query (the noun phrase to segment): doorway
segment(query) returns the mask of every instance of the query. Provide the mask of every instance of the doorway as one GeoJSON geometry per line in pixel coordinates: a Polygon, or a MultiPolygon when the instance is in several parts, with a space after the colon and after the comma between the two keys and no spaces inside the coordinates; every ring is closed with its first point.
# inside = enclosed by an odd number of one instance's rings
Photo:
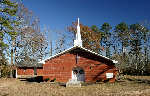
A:
{"type": "Polygon", "coordinates": [[[37,75],[37,67],[34,67],[34,75],[37,75]]]}
{"type": "Polygon", "coordinates": [[[84,82],[85,80],[85,74],[84,70],[80,67],[76,67],[72,69],[72,78],[73,80],[82,81],[84,82]]]}

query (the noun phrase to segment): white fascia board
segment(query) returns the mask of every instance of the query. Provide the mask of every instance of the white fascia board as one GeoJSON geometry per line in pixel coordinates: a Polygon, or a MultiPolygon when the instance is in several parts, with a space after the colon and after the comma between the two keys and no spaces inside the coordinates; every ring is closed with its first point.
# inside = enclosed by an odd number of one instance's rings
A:
{"type": "Polygon", "coordinates": [[[47,58],[39,62],[40,63],[46,64],[45,63],[46,59],[47,60],[55,57],[65,53],[71,50],[72,48],[73,50],[75,46],[72,47],[67,49],[59,53],[49,57],[50,58],[47,58]]]}
{"type": "Polygon", "coordinates": [[[96,55],[104,58],[110,60],[114,62],[112,63],[118,63],[118,61],[114,60],[111,59],[105,56],[101,55],[97,53],[87,49],[83,47],[77,46],[79,47],[86,51],[96,55]]]}
{"type": "Polygon", "coordinates": [[[80,46],[74,46],[70,48],[68,48],[68,49],[61,52],[52,56],[41,61],[38,63],[42,63],[45,64],[45,61],[49,59],[51,59],[55,57],[65,53],[76,48],[80,48],[86,51],[96,55],[104,58],[110,60],[114,62],[112,63],[118,63],[118,61],[112,60],[109,58],[105,56],[101,55],[97,53],[87,49],[80,46]]]}

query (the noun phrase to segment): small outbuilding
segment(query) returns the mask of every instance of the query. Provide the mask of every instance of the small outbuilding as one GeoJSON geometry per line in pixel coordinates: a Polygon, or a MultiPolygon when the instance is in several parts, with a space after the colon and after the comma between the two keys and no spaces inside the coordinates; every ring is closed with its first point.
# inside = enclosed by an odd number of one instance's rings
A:
{"type": "Polygon", "coordinates": [[[38,76],[36,75],[41,76],[43,72],[43,64],[41,63],[39,63],[35,61],[22,61],[17,64],[16,73],[16,78],[29,77],[38,76]]]}

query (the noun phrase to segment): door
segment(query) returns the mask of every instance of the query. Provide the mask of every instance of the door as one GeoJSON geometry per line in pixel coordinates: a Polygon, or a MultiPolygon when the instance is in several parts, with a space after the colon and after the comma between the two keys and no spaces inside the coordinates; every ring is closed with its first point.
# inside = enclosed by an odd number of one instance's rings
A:
{"type": "Polygon", "coordinates": [[[72,74],[72,79],[75,80],[80,81],[84,81],[85,80],[85,76],[84,71],[82,68],[78,67],[74,68],[73,67],[72,74]]]}
{"type": "Polygon", "coordinates": [[[37,75],[37,67],[34,67],[34,75],[37,75]]]}

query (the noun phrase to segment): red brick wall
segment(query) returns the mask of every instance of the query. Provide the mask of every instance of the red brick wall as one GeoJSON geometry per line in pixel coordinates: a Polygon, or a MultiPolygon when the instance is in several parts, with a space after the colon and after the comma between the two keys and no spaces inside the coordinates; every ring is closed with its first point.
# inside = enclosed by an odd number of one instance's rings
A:
{"type": "Polygon", "coordinates": [[[19,67],[18,69],[17,67],[17,75],[34,75],[34,68],[23,68],[19,67]]]}
{"type": "MultiPolygon", "coordinates": [[[[34,75],[34,67],[21,67],[17,68],[17,75],[21,75],[19,76],[24,75],[34,75]]],[[[38,66],[37,71],[37,75],[41,75],[39,76],[43,75],[43,68],[41,67],[40,69],[38,66]]]]}
{"type": "MultiPolygon", "coordinates": [[[[43,68],[37,68],[37,75],[43,76],[43,79],[48,78],[52,79],[56,78],[57,81],[62,82],[67,82],[70,78],[71,80],[72,70],[75,67],[82,67],[85,72],[85,81],[88,82],[102,81],[106,80],[106,73],[109,72],[114,73],[114,78],[113,78],[108,81],[113,82],[115,81],[115,76],[117,72],[115,67],[113,63],[112,65],[112,61],[107,60],[103,58],[101,58],[95,55],[90,54],[86,52],[81,51],[79,52],[78,53],[79,56],[77,62],[76,61],[76,52],[72,52],[64,54],[60,56],[54,58],[50,60],[47,60],[45,64],[44,63],[43,68]]],[[[30,68],[18,68],[17,73],[19,75],[34,75],[34,68],[32,67],[30,68]]]]}
{"type": "Polygon", "coordinates": [[[38,76],[42,76],[43,74],[43,67],[39,68],[37,68],[37,74],[38,76]]]}
{"type": "Polygon", "coordinates": [[[78,63],[76,65],[76,52],[72,52],[64,54],[60,56],[54,58],[50,60],[47,60],[45,64],[43,66],[43,79],[48,78],[52,79],[56,78],[56,81],[63,82],[67,82],[71,77],[72,73],[71,73],[73,68],[76,67],[82,67],[85,72],[85,81],[88,82],[94,82],[98,80],[101,81],[106,80],[106,73],[109,72],[113,72],[114,74],[114,78],[113,78],[108,81],[113,82],[115,81],[115,76],[117,72],[115,67],[112,63],[112,61],[107,60],[103,58],[101,58],[95,55],[90,54],[86,52],[80,51],[79,54],[80,54],[78,59],[78,63]]]}

